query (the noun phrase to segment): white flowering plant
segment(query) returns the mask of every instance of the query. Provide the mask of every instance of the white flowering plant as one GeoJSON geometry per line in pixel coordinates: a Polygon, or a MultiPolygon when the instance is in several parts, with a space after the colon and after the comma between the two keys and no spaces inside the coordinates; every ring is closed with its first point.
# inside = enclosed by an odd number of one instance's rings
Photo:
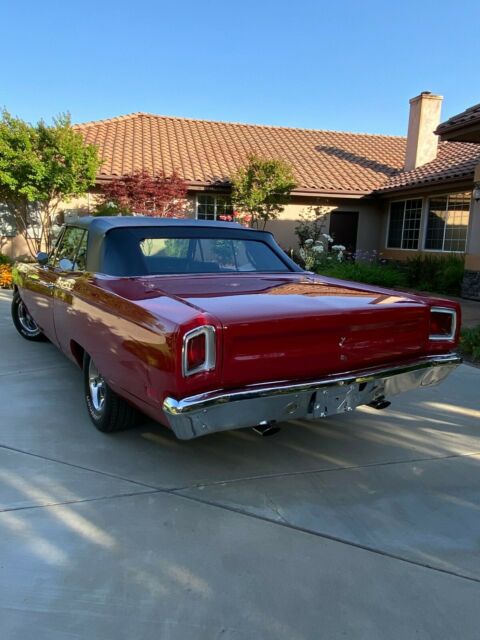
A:
{"type": "Polygon", "coordinates": [[[327,233],[322,233],[320,238],[316,239],[310,238],[305,239],[303,244],[300,248],[299,252],[300,256],[304,262],[306,269],[310,271],[317,271],[330,262],[334,260],[341,262],[345,259],[346,246],[339,244],[334,244],[334,239],[327,233]]]}

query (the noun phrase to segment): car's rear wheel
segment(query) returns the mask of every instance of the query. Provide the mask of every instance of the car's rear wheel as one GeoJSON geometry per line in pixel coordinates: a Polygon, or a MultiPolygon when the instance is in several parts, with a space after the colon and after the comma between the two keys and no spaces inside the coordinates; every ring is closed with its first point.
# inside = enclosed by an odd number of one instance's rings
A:
{"type": "Polygon", "coordinates": [[[83,364],[85,397],[88,413],[95,427],[100,431],[107,433],[128,429],[136,424],[138,417],[138,411],[110,388],[91,357],[85,353],[83,364]]]}
{"type": "Polygon", "coordinates": [[[32,341],[44,341],[46,338],[29,312],[25,304],[18,293],[19,292],[15,292],[13,297],[11,309],[13,324],[20,335],[27,340],[32,341]]]}

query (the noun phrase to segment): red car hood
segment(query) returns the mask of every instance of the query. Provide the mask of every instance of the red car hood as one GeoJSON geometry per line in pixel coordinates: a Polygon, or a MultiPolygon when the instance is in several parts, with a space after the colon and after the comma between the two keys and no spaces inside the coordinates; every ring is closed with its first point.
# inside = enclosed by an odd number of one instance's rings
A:
{"type": "Polygon", "coordinates": [[[330,373],[366,367],[398,359],[410,359],[426,350],[429,316],[428,305],[418,298],[394,292],[301,273],[264,275],[256,274],[189,276],[160,276],[130,280],[128,297],[147,307],[153,312],[165,295],[178,302],[186,303],[189,307],[215,316],[223,326],[223,363],[222,382],[226,387],[283,379],[305,379],[330,373]]]}

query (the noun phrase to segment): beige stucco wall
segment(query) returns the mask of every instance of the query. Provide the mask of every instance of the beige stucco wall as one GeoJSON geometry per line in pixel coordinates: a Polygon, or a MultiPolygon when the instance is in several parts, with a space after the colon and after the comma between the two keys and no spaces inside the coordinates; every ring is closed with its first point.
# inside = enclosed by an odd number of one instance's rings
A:
{"type": "Polygon", "coordinates": [[[300,223],[300,216],[314,211],[315,207],[322,207],[322,213],[325,213],[325,233],[328,233],[329,227],[329,218],[328,211],[331,207],[326,201],[322,201],[312,198],[293,198],[289,204],[285,206],[283,211],[279,213],[277,220],[271,221],[267,223],[266,230],[273,233],[278,243],[285,249],[297,248],[298,244],[295,232],[295,227],[300,223]]]}
{"type": "Polygon", "coordinates": [[[301,214],[311,212],[317,207],[326,212],[325,233],[329,233],[330,223],[330,214],[334,212],[359,212],[357,239],[357,250],[366,251],[377,249],[380,238],[379,233],[379,226],[381,222],[381,212],[376,202],[367,199],[297,198],[287,205],[277,220],[268,223],[267,227],[275,236],[280,245],[286,249],[298,247],[298,242],[295,233],[295,228],[298,224],[301,214]]]}
{"type": "Polygon", "coordinates": [[[16,259],[24,256],[28,256],[29,252],[25,241],[22,236],[18,236],[14,237],[0,237],[0,252],[8,256],[12,259],[16,259]]]}
{"type": "Polygon", "coordinates": [[[60,208],[60,212],[67,215],[70,214],[83,216],[91,214],[95,209],[97,205],[99,196],[98,193],[90,192],[82,196],[65,201],[60,208]]]}
{"type": "MultiPolygon", "coordinates": [[[[381,211],[376,201],[364,199],[345,199],[302,197],[293,197],[290,202],[279,215],[277,220],[267,223],[266,229],[272,232],[280,245],[285,249],[297,248],[298,243],[294,228],[299,224],[301,214],[307,214],[318,208],[325,214],[325,233],[329,233],[329,213],[336,211],[347,212],[359,212],[359,218],[357,240],[357,249],[366,250],[377,249],[380,240],[379,227],[381,220],[381,211]]],[[[196,194],[189,194],[189,215],[195,215],[196,207],[196,194]]]]}

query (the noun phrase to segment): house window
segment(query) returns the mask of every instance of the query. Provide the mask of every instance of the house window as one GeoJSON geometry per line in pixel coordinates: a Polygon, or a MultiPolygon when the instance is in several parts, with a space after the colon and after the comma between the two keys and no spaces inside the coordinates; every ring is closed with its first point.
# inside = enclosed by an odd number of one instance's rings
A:
{"type": "Polygon", "coordinates": [[[197,219],[210,220],[216,220],[224,216],[231,216],[233,212],[233,208],[230,197],[227,195],[197,194],[197,200],[196,215],[197,219]]]}
{"type": "Polygon", "coordinates": [[[430,198],[425,243],[425,249],[449,252],[465,252],[470,207],[471,193],[465,192],[434,197],[430,198]]]}
{"type": "Polygon", "coordinates": [[[392,202],[390,206],[390,212],[388,238],[388,248],[413,249],[418,249],[421,222],[422,206],[422,198],[402,201],[392,202]]]}

